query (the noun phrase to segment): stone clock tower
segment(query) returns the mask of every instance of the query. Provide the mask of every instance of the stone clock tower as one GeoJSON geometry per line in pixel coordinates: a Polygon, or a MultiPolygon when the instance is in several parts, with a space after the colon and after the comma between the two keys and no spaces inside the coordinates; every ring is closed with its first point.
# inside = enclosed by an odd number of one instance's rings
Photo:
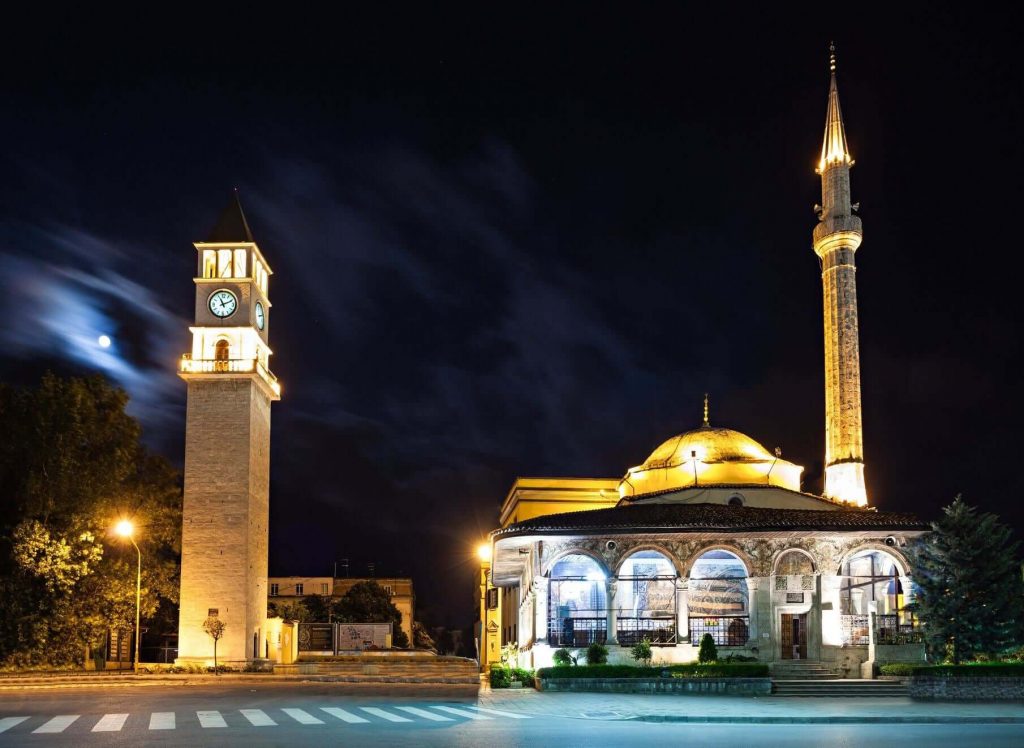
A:
{"type": "Polygon", "coordinates": [[[266,656],[270,419],[270,404],[280,398],[280,385],[270,370],[268,281],[271,272],[251,233],[236,192],[206,241],[195,243],[198,254],[192,350],[181,358],[179,374],[187,383],[187,405],[178,662],[213,662],[213,641],[202,626],[210,615],[227,624],[217,647],[218,661],[240,663],[266,656]]]}

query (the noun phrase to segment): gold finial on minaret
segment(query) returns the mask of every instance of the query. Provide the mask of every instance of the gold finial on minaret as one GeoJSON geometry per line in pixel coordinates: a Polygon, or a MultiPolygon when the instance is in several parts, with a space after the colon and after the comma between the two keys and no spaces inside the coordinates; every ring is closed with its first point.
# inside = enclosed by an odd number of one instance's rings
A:
{"type": "Polygon", "coordinates": [[[703,419],[703,427],[710,427],[709,420],[709,394],[705,392],[704,396],[703,419]]]}
{"type": "Polygon", "coordinates": [[[830,55],[830,59],[829,63],[830,67],[830,72],[835,75],[836,67],[836,63],[835,46],[834,41],[830,43],[829,49],[830,55]]]}

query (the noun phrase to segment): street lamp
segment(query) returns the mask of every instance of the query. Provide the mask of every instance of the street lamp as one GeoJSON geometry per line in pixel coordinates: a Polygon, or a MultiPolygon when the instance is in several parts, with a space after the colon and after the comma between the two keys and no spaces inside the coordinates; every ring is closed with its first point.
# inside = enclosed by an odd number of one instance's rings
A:
{"type": "Polygon", "coordinates": [[[127,538],[136,550],[138,555],[137,568],[136,591],[136,612],[135,635],[134,670],[135,674],[139,673],[140,651],[140,612],[141,590],[141,552],[133,537],[135,528],[131,520],[123,519],[116,524],[115,531],[119,536],[127,538]]]}

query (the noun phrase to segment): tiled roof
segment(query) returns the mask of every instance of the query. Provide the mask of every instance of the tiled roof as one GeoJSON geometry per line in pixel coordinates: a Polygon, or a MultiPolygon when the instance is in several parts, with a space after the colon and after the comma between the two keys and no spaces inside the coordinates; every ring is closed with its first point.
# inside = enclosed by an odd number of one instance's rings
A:
{"type": "Polygon", "coordinates": [[[635,505],[548,515],[525,520],[495,532],[495,538],[512,535],[551,534],[566,532],[600,532],[604,533],[680,531],[685,532],[720,532],[814,530],[855,531],[926,530],[930,527],[912,514],[881,512],[859,509],[816,510],[739,507],[716,504],[663,504],[635,505]]]}

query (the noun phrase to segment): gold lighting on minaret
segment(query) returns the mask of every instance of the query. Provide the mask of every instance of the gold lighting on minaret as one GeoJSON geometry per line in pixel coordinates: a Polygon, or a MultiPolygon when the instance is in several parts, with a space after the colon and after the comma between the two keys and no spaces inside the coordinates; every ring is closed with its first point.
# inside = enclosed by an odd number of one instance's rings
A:
{"type": "Polygon", "coordinates": [[[823,285],[824,318],[826,427],[825,496],[834,500],[861,506],[867,505],[864,471],[858,325],[854,254],[862,242],[862,226],[860,218],[852,213],[859,207],[850,200],[850,169],[855,163],[849,153],[837,90],[835,47],[830,45],[830,85],[824,136],[820,160],[816,172],[822,176],[822,199],[818,223],[813,232],[813,247],[821,262],[823,285]]]}

